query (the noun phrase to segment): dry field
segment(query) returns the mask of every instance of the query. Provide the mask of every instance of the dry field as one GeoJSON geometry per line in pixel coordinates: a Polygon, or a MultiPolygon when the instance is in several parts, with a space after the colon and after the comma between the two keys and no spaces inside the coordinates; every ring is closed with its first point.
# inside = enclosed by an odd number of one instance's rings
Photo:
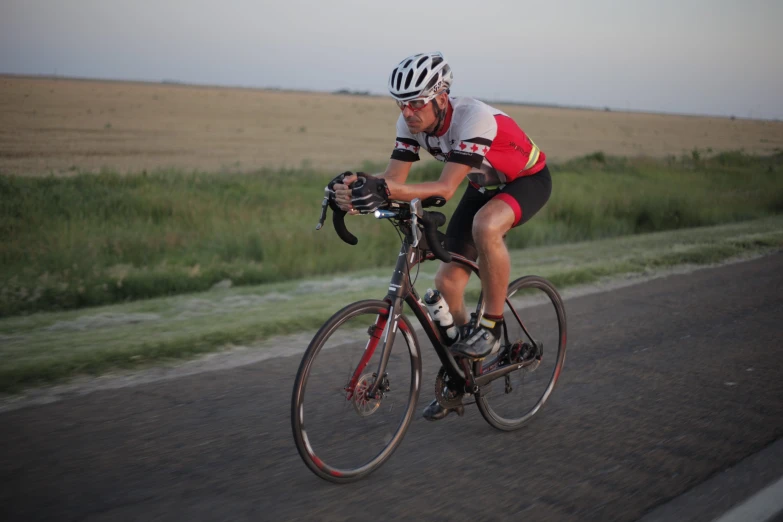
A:
{"type": "MultiPolygon", "coordinates": [[[[168,167],[214,171],[225,169],[246,171],[266,167],[299,167],[306,165],[333,170],[359,167],[363,161],[384,161],[390,154],[398,110],[389,98],[194,86],[0,76],[0,173],[23,174],[67,173],[79,170],[98,170],[105,167],[126,173],[168,167]]],[[[783,122],[505,105],[497,106],[515,118],[555,162],[601,150],[612,155],[660,157],[688,153],[695,148],[717,151],[742,149],[755,153],[769,153],[783,147],[783,122]]]]}

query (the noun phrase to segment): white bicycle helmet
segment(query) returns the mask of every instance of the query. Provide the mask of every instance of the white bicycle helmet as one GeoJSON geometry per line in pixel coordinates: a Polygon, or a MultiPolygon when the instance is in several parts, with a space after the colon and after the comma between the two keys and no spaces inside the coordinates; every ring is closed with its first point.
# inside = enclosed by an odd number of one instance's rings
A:
{"type": "Polygon", "coordinates": [[[430,96],[442,90],[450,88],[453,80],[453,75],[451,69],[443,55],[439,51],[430,53],[422,53],[411,56],[401,61],[394,69],[389,77],[388,88],[393,97],[401,101],[430,96]]]}

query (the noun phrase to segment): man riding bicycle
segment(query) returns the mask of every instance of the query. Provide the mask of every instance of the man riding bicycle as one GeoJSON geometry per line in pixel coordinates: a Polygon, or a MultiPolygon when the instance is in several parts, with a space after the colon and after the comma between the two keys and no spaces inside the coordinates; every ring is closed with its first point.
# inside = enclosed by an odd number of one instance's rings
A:
{"type": "MultiPolygon", "coordinates": [[[[510,258],[503,238],[509,230],[526,222],[542,208],[551,195],[551,179],[544,154],[508,115],[475,99],[448,95],[453,78],[451,69],[441,52],[412,55],[398,63],[389,77],[388,88],[401,110],[397,123],[397,136],[390,162],[384,173],[376,177],[360,173],[366,182],[352,189],[356,175],[347,172],[340,183],[337,178],[331,183],[338,207],[351,214],[372,211],[385,205],[389,200],[408,201],[436,196],[450,200],[466,176],[469,183],[449,223],[446,234],[446,249],[478,262],[486,305],[485,312],[477,328],[450,348],[454,355],[480,359],[496,353],[500,346],[505,298],[510,274],[510,258]],[[405,184],[413,162],[419,161],[419,151],[422,147],[445,165],[439,179],[433,182],[405,184]]],[[[470,321],[462,298],[471,272],[457,263],[441,263],[435,278],[435,285],[445,299],[457,325],[465,325],[470,321]]],[[[424,417],[430,420],[440,420],[451,412],[435,400],[424,410],[424,417]]]]}

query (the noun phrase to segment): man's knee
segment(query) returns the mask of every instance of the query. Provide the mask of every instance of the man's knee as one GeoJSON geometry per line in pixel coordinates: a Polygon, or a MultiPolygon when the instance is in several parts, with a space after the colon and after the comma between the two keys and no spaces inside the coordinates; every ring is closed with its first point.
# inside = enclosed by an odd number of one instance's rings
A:
{"type": "Polygon", "coordinates": [[[484,220],[476,219],[473,224],[473,230],[472,228],[473,235],[476,240],[484,238],[496,238],[501,237],[505,234],[506,230],[495,221],[488,219],[484,220]]]}
{"type": "Polygon", "coordinates": [[[504,203],[500,203],[494,212],[483,212],[485,209],[479,212],[474,219],[472,231],[474,240],[478,248],[485,245],[501,241],[513,224],[514,217],[513,213],[504,203]]]}

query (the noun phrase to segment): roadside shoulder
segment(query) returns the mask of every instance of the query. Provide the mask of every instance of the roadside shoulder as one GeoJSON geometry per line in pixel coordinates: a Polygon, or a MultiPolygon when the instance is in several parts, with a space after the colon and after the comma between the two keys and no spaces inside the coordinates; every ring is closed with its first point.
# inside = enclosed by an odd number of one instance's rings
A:
{"type": "Polygon", "coordinates": [[[735,465],[714,475],[707,480],[683,494],[657,507],[641,518],[638,522],[668,522],[674,520],[685,522],[745,522],[752,521],[763,522],[780,519],[783,512],[783,439],[779,439],[760,451],[744,459],[735,465]]]}

